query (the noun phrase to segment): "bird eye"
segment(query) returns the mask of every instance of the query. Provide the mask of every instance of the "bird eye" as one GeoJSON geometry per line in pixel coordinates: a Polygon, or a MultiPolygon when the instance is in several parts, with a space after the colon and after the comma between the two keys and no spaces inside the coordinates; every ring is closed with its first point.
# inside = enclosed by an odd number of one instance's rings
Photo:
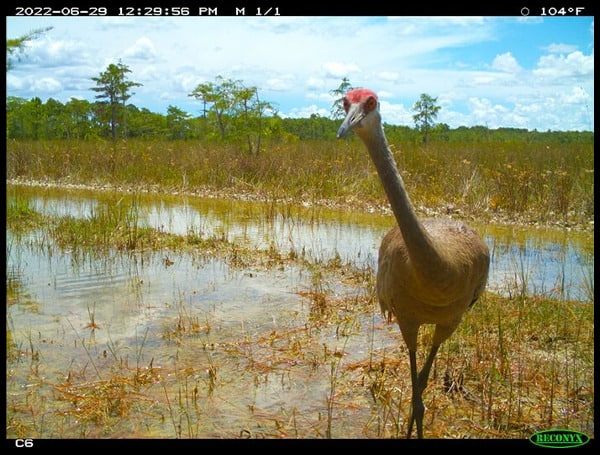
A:
{"type": "Polygon", "coordinates": [[[367,100],[366,105],[365,103],[366,109],[369,112],[377,107],[377,100],[372,96],[370,96],[367,100]]]}
{"type": "Polygon", "coordinates": [[[348,112],[350,105],[350,103],[347,98],[344,98],[343,101],[343,107],[344,111],[348,112]]]}

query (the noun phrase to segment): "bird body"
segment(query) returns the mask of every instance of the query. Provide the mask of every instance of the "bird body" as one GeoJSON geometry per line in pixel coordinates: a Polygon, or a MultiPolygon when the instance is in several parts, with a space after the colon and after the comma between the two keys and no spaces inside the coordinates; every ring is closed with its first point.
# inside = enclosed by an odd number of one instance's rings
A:
{"type": "Polygon", "coordinates": [[[443,251],[443,262],[436,258],[436,264],[424,269],[415,266],[413,259],[407,248],[402,232],[398,226],[393,227],[384,237],[379,250],[377,276],[377,293],[380,306],[383,312],[390,320],[394,317],[400,327],[405,341],[409,349],[416,350],[418,328],[424,324],[436,324],[436,331],[432,342],[439,345],[452,334],[461,321],[463,314],[482,292],[485,285],[488,263],[487,246],[481,240],[476,232],[461,223],[449,220],[424,220],[422,223],[428,235],[434,239],[435,248],[443,251]]]}
{"type": "Polygon", "coordinates": [[[486,285],[489,268],[489,249],[476,231],[460,222],[452,220],[420,220],[416,214],[385,138],[376,94],[369,89],[353,89],[344,96],[344,108],[347,115],[338,132],[338,138],[345,136],[351,130],[355,131],[366,147],[376,168],[397,223],[383,238],[379,251],[377,277],[377,293],[380,306],[386,318],[396,320],[409,351],[412,386],[412,408],[407,437],[411,436],[413,422],[417,424],[418,437],[423,438],[422,423],[424,408],[421,395],[425,389],[433,361],[441,343],[450,337],[460,323],[465,312],[481,295],[486,285]],[[435,329],[429,354],[421,370],[417,371],[416,356],[419,327],[424,324],[435,324],[435,329]]]}

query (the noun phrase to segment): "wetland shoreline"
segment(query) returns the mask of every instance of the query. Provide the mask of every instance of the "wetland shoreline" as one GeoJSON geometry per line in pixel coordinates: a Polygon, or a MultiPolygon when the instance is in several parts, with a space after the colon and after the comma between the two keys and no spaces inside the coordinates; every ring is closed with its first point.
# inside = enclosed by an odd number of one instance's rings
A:
{"type": "MultiPolygon", "coordinates": [[[[296,204],[306,208],[314,206],[337,210],[352,211],[360,211],[366,213],[374,213],[393,216],[386,200],[378,202],[353,198],[351,200],[315,199],[309,197],[300,199],[294,198],[278,198],[274,200],[272,195],[262,192],[234,185],[226,188],[217,188],[206,186],[200,186],[192,189],[176,187],[172,188],[159,185],[141,185],[137,186],[106,183],[108,182],[84,183],[67,181],[37,180],[15,178],[6,180],[7,185],[47,188],[58,188],[68,190],[83,190],[120,193],[165,194],[176,196],[183,196],[242,201],[249,202],[266,202],[284,204],[296,204]]],[[[466,222],[472,221],[511,226],[525,226],[531,228],[548,228],[589,233],[593,235],[594,229],[594,218],[589,219],[585,222],[568,222],[557,220],[545,223],[519,214],[514,214],[499,210],[474,211],[466,214],[463,210],[451,206],[439,207],[426,207],[420,206],[415,208],[419,216],[428,218],[445,217],[461,219],[466,222]]]]}
{"type": "MultiPolygon", "coordinates": [[[[23,438],[339,438],[402,438],[406,433],[410,384],[408,360],[398,327],[383,320],[374,298],[373,268],[359,260],[375,243],[358,234],[361,255],[323,255],[324,243],[316,242],[313,255],[298,243],[269,242],[258,248],[241,240],[201,230],[172,234],[162,228],[147,228],[139,217],[141,199],[170,199],[176,192],[193,207],[223,203],[226,213],[240,213],[266,227],[268,239],[275,239],[273,218],[294,227],[279,231],[298,242],[302,211],[313,220],[328,214],[328,201],[306,204],[250,191],[198,189],[194,192],[162,187],[131,187],[31,181],[10,186],[9,227],[26,235],[10,242],[7,282],[7,436],[23,438]],[[49,218],[28,202],[30,192],[48,196],[69,191],[104,200],[90,216],[74,217],[51,211],[49,218]],[[232,199],[258,203],[240,204],[251,210],[232,210],[232,199]]],[[[531,247],[517,248],[513,269],[505,285],[508,295],[486,292],[436,358],[426,405],[436,424],[427,426],[426,437],[441,439],[477,438],[524,439],[543,428],[571,428],[593,437],[594,339],[593,273],[588,276],[589,299],[572,301],[553,290],[554,279],[542,282],[549,292],[524,292],[531,272],[550,261],[522,257],[531,247]]],[[[362,216],[355,207],[388,224],[384,206],[353,203],[330,206],[362,216]]],[[[550,235],[587,238],[588,234],[561,230],[549,231],[550,235]]],[[[430,327],[421,334],[424,343],[432,336],[430,327]]],[[[461,216],[441,211],[439,216],[461,216]]]]}

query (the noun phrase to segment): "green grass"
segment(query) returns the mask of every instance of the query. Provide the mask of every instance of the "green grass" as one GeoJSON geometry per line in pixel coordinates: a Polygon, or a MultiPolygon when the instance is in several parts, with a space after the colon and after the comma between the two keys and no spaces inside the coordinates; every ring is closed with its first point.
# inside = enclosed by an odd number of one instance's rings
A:
{"type": "Polygon", "coordinates": [[[17,196],[7,201],[6,214],[6,223],[7,227],[19,230],[23,230],[40,225],[43,221],[43,216],[40,214],[32,207],[27,199],[17,196]]]}
{"type": "MultiPolygon", "coordinates": [[[[279,316],[277,327],[256,331],[249,328],[225,333],[222,322],[211,313],[200,313],[177,295],[168,303],[178,311],[153,334],[138,335],[135,349],[109,344],[104,351],[92,350],[81,341],[68,348],[73,362],[58,372],[40,353],[61,339],[42,338],[35,332],[15,332],[11,318],[7,316],[7,437],[12,438],[218,437],[381,438],[405,436],[410,402],[410,379],[407,353],[397,327],[385,325],[376,315],[373,271],[336,259],[329,261],[306,258],[297,251],[281,252],[274,246],[260,250],[193,231],[185,235],[169,234],[143,225],[138,195],[142,190],[194,192],[206,187],[222,195],[252,195],[272,201],[263,215],[290,214],[290,204],[333,203],[362,208],[387,205],[378,179],[362,145],[355,140],[291,144],[266,150],[255,158],[228,146],[205,146],[191,142],[147,143],[8,142],[6,178],[136,189],[131,198],[115,193],[83,219],[41,215],[21,197],[11,198],[7,208],[7,226],[13,234],[39,233],[31,241],[53,255],[53,247],[86,254],[113,254],[132,251],[167,251],[173,260],[179,254],[207,254],[224,259],[229,267],[279,271],[289,266],[301,267],[310,278],[310,288],[297,293],[306,302],[305,310],[279,316]],[[314,402],[283,403],[266,411],[259,408],[255,396],[268,384],[281,384],[282,394],[298,385],[308,388],[322,386],[324,395],[314,402]],[[361,342],[364,353],[359,360],[349,361],[345,352],[361,342]],[[392,349],[372,340],[377,337],[393,337],[392,349]],[[230,425],[224,428],[215,423],[225,414],[230,425]]],[[[570,428],[594,437],[594,328],[593,277],[589,276],[590,302],[573,302],[517,292],[522,283],[507,283],[508,298],[486,292],[438,354],[424,398],[427,409],[424,422],[426,438],[527,438],[543,428],[570,428]]],[[[440,210],[452,203],[462,216],[486,220],[500,216],[517,221],[584,225],[593,219],[593,149],[574,145],[562,147],[516,144],[512,147],[488,144],[412,146],[391,144],[415,206],[440,210]]],[[[20,289],[19,263],[12,274],[7,274],[7,305],[35,310],[35,302],[20,289]]],[[[103,325],[90,304],[87,331],[103,325]]],[[[420,346],[430,342],[432,330],[422,330],[420,346]]]]}
{"type": "MultiPolygon", "coordinates": [[[[204,144],[194,141],[147,142],[143,141],[103,142],[47,141],[8,141],[7,146],[7,179],[32,180],[157,191],[195,192],[209,190],[225,195],[250,195],[267,200],[288,200],[298,203],[330,203],[352,207],[386,207],[387,202],[376,173],[362,144],[354,138],[348,141],[305,141],[266,148],[259,156],[249,155],[231,145],[204,144]]],[[[594,173],[593,144],[529,144],[520,143],[434,143],[425,147],[412,144],[390,144],[414,204],[419,210],[425,208],[436,213],[450,211],[459,216],[485,221],[506,220],[534,223],[588,226],[594,215],[594,173]]]]}
{"type": "MultiPolygon", "coordinates": [[[[38,438],[160,437],[181,438],[211,437],[384,438],[405,436],[410,404],[410,384],[408,356],[397,326],[383,323],[375,306],[373,270],[336,258],[326,261],[280,252],[273,246],[260,250],[215,239],[199,239],[197,233],[174,235],[152,230],[138,222],[140,209],[135,197],[114,200],[97,208],[84,226],[72,217],[43,217],[24,203],[8,204],[8,219],[20,218],[21,233],[37,229],[60,245],[74,250],[101,252],[107,248],[168,250],[170,254],[198,254],[202,249],[224,259],[230,267],[280,271],[287,266],[302,267],[309,278],[309,289],[296,292],[306,303],[304,310],[274,316],[280,323],[267,329],[226,329],[218,316],[189,305],[180,293],[167,303],[177,310],[155,333],[137,334],[134,347],[109,343],[103,348],[78,339],[69,350],[70,361],[59,371],[45,360],[44,350],[60,341],[61,334],[40,337],[36,332],[16,333],[11,318],[7,318],[7,436],[38,438]],[[255,398],[269,383],[284,396],[298,387],[323,389],[321,399],[287,402],[263,411],[255,398]],[[350,361],[346,355],[358,345],[362,347],[360,359],[350,361]],[[387,348],[379,341],[382,337],[394,339],[387,348]],[[219,425],[219,415],[227,415],[227,426],[219,425]],[[199,249],[200,242],[210,242],[199,249]]],[[[511,292],[508,298],[487,292],[465,317],[457,332],[440,348],[424,398],[427,408],[424,425],[427,438],[526,438],[545,428],[570,428],[594,437],[594,308],[592,302],[573,302],[511,292]]],[[[14,286],[7,291],[7,304],[26,306],[31,298],[14,286]]],[[[89,306],[85,333],[103,329],[94,306],[89,306]]],[[[430,344],[432,332],[428,327],[421,332],[419,346],[430,344]]],[[[419,362],[423,362],[426,350],[421,348],[419,362]]],[[[46,250],[50,241],[41,241],[46,250]]]]}

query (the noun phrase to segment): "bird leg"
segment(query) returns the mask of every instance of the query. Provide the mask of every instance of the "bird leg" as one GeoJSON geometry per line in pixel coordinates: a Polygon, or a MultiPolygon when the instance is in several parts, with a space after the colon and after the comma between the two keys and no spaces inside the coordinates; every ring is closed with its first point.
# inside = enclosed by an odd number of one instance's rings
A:
{"type": "Polygon", "coordinates": [[[416,421],[417,427],[417,435],[419,439],[423,438],[422,424],[424,413],[424,407],[422,399],[422,394],[426,387],[432,364],[439,348],[439,345],[433,345],[426,360],[421,371],[417,374],[416,351],[409,351],[410,366],[411,370],[412,392],[412,409],[408,428],[407,439],[410,439],[414,422],[416,421]]]}

